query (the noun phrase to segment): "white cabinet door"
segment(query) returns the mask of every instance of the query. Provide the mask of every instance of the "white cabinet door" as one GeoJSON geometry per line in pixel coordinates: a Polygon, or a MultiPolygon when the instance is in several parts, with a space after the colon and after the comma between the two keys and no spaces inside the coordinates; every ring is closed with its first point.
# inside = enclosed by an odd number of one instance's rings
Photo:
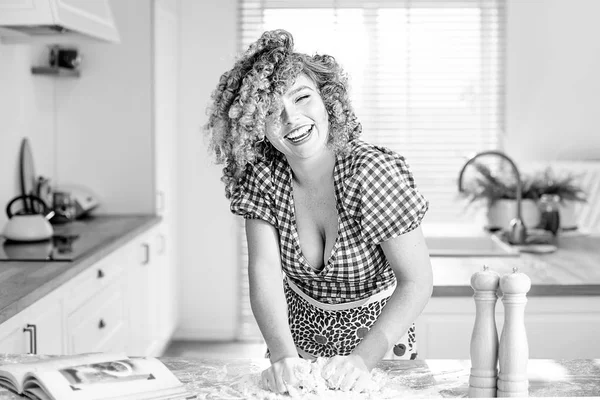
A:
{"type": "Polygon", "coordinates": [[[153,290],[156,294],[156,298],[158,299],[156,320],[158,321],[156,334],[159,342],[159,346],[164,346],[168,343],[176,328],[178,316],[177,287],[177,277],[175,265],[172,261],[173,243],[167,231],[169,225],[164,223],[159,225],[156,234],[153,271],[153,290]]]}
{"type": "Polygon", "coordinates": [[[67,320],[68,342],[68,354],[78,354],[91,352],[126,351],[126,334],[128,326],[125,316],[125,300],[122,282],[115,282],[114,284],[106,288],[99,293],[95,293],[93,297],[68,316],[67,320]],[[120,339],[119,343],[115,338],[120,339]]]}
{"type": "MultiPolygon", "coordinates": [[[[25,26],[47,26],[60,25],[105,41],[115,42],[119,40],[119,35],[116,27],[108,0],[0,0],[0,25],[9,27],[14,26],[18,27],[25,26]]],[[[60,41],[60,36],[57,32],[53,37],[60,41]]]]}
{"type": "Polygon", "coordinates": [[[530,358],[569,359],[600,359],[600,300],[600,296],[579,296],[539,297],[529,297],[525,312],[525,323],[528,340],[530,358]]]}
{"type": "Polygon", "coordinates": [[[129,354],[143,356],[160,356],[168,343],[176,327],[177,315],[176,291],[175,287],[176,281],[175,272],[168,260],[168,256],[170,243],[167,236],[164,232],[165,225],[161,223],[140,237],[133,241],[132,245],[136,249],[128,273],[129,318],[131,330],[129,354]]]}
{"type": "Polygon", "coordinates": [[[52,15],[53,15],[50,2],[42,0],[0,0],[0,24],[7,25],[16,25],[27,24],[37,20],[40,24],[43,20],[47,24],[53,23],[52,15]]]}
{"type": "Polygon", "coordinates": [[[20,319],[15,323],[14,319],[19,317],[16,316],[2,324],[0,327],[0,353],[15,354],[30,353],[30,348],[26,341],[24,334],[24,327],[20,319]]]}
{"type": "MultiPolygon", "coordinates": [[[[600,343],[597,339],[600,335],[600,296],[537,296],[529,297],[525,310],[525,322],[530,358],[557,359],[600,358],[600,343]]],[[[473,297],[433,297],[417,321],[416,332],[420,359],[469,359],[471,337],[475,320],[475,303],[473,297]]],[[[496,306],[496,322],[499,340],[504,326],[504,307],[500,298],[496,306]]]]}
{"type": "Polygon", "coordinates": [[[155,329],[153,319],[155,304],[155,298],[151,290],[152,276],[152,240],[155,230],[153,229],[133,240],[129,245],[131,248],[131,260],[130,258],[127,277],[128,309],[128,317],[130,325],[128,353],[133,356],[147,356],[152,345],[153,337],[153,333],[155,329]]]}
{"type": "Polygon", "coordinates": [[[472,298],[462,297],[432,297],[425,309],[416,322],[416,336],[419,359],[470,359],[469,349],[475,314],[475,306],[472,298]]]}
{"type": "Polygon", "coordinates": [[[26,353],[59,355],[64,354],[64,334],[62,314],[62,302],[55,291],[0,325],[0,353],[6,353],[21,354],[26,353]]]}
{"type": "Polygon", "coordinates": [[[64,339],[62,299],[54,298],[47,300],[43,300],[33,305],[29,311],[29,315],[26,321],[29,324],[35,326],[35,337],[37,354],[64,354],[65,350],[63,344],[64,339]]]}

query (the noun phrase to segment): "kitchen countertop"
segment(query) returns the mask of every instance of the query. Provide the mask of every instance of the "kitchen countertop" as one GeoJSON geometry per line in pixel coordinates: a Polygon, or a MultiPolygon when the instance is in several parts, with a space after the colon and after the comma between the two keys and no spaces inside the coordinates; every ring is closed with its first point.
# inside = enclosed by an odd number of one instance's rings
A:
{"type": "Polygon", "coordinates": [[[565,235],[557,238],[557,251],[547,254],[538,254],[522,253],[517,257],[432,257],[434,284],[433,296],[473,296],[473,290],[470,286],[470,279],[472,274],[483,269],[484,264],[501,275],[510,273],[515,267],[529,276],[532,282],[532,287],[527,296],[600,296],[600,235],[578,234],[565,235]]]}
{"type": "MultiPolygon", "coordinates": [[[[431,257],[434,274],[434,285],[433,296],[473,296],[473,291],[469,284],[471,275],[486,265],[501,274],[510,273],[515,266],[531,278],[532,287],[527,296],[563,296],[600,295],[600,235],[565,235],[558,238],[558,251],[544,255],[535,255],[524,253],[517,257],[431,257]]],[[[162,218],[152,215],[141,215],[137,216],[99,216],[75,222],[69,229],[81,235],[79,239],[87,250],[83,256],[72,262],[46,262],[0,261],[0,323],[5,321],[55,289],[128,241],[159,223],[162,218]]]]}
{"type": "Polygon", "coordinates": [[[79,235],[78,244],[83,251],[82,255],[75,260],[66,262],[52,261],[0,261],[0,324],[10,318],[74,277],[110,253],[161,221],[161,217],[153,215],[131,215],[127,216],[96,216],[76,221],[70,224],[60,225],[55,225],[55,233],[79,235]]]}
{"type": "MultiPolygon", "coordinates": [[[[467,397],[470,365],[470,360],[417,360],[413,361],[381,361],[374,371],[374,376],[380,384],[381,390],[369,394],[357,394],[326,390],[318,396],[305,396],[306,398],[333,399],[340,399],[441,398],[456,398],[467,397]]],[[[186,386],[191,393],[197,394],[199,399],[245,399],[260,398],[289,399],[289,396],[278,396],[258,389],[254,384],[261,371],[269,366],[268,359],[202,359],[180,358],[159,358],[186,386]]],[[[533,359],[528,362],[529,397],[591,397],[600,395],[600,360],[549,360],[533,359]]],[[[15,355],[0,355],[0,364],[5,363],[17,362],[37,356],[15,355]]],[[[12,393],[0,388],[0,400],[16,400],[21,398],[12,393]]]]}

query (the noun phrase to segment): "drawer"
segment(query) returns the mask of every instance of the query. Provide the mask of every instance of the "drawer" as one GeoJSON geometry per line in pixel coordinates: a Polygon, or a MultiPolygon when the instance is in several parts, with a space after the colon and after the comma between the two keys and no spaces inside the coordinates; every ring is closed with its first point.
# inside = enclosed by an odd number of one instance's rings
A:
{"type": "Polygon", "coordinates": [[[115,337],[123,337],[121,350],[125,349],[126,344],[124,338],[126,334],[127,324],[124,311],[124,297],[121,283],[117,282],[104,290],[99,294],[91,299],[69,315],[67,321],[68,350],[70,354],[103,351],[107,347],[115,347],[114,343],[115,337]]]}
{"type": "Polygon", "coordinates": [[[106,288],[116,281],[123,279],[125,270],[130,260],[129,249],[121,249],[107,256],[81,273],[70,282],[68,284],[67,296],[68,301],[65,302],[65,308],[67,313],[71,313],[87,300],[106,288]]]}

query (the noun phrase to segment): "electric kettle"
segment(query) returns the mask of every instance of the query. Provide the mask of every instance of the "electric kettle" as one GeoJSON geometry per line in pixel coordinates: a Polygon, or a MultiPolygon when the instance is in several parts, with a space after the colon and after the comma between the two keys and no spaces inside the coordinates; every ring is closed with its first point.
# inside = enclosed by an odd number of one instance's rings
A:
{"type": "Polygon", "coordinates": [[[52,238],[54,231],[49,219],[53,217],[54,212],[50,210],[44,201],[39,197],[32,195],[24,195],[13,198],[8,204],[6,208],[6,213],[9,219],[4,228],[3,235],[7,240],[18,242],[30,242],[48,240],[52,238]],[[13,212],[12,208],[18,201],[22,201],[24,208],[17,211],[13,212]]]}

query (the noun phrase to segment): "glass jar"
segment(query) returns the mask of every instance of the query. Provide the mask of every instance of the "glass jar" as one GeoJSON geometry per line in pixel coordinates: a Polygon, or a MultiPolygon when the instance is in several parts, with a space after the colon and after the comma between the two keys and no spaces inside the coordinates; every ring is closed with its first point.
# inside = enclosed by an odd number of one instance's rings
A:
{"type": "Polygon", "coordinates": [[[553,194],[543,194],[540,198],[539,202],[540,216],[540,228],[549,231],[554,235],[556,235],[560,227],[560,214],[559,210],[560,206],[560,196],[553,194]]]}

